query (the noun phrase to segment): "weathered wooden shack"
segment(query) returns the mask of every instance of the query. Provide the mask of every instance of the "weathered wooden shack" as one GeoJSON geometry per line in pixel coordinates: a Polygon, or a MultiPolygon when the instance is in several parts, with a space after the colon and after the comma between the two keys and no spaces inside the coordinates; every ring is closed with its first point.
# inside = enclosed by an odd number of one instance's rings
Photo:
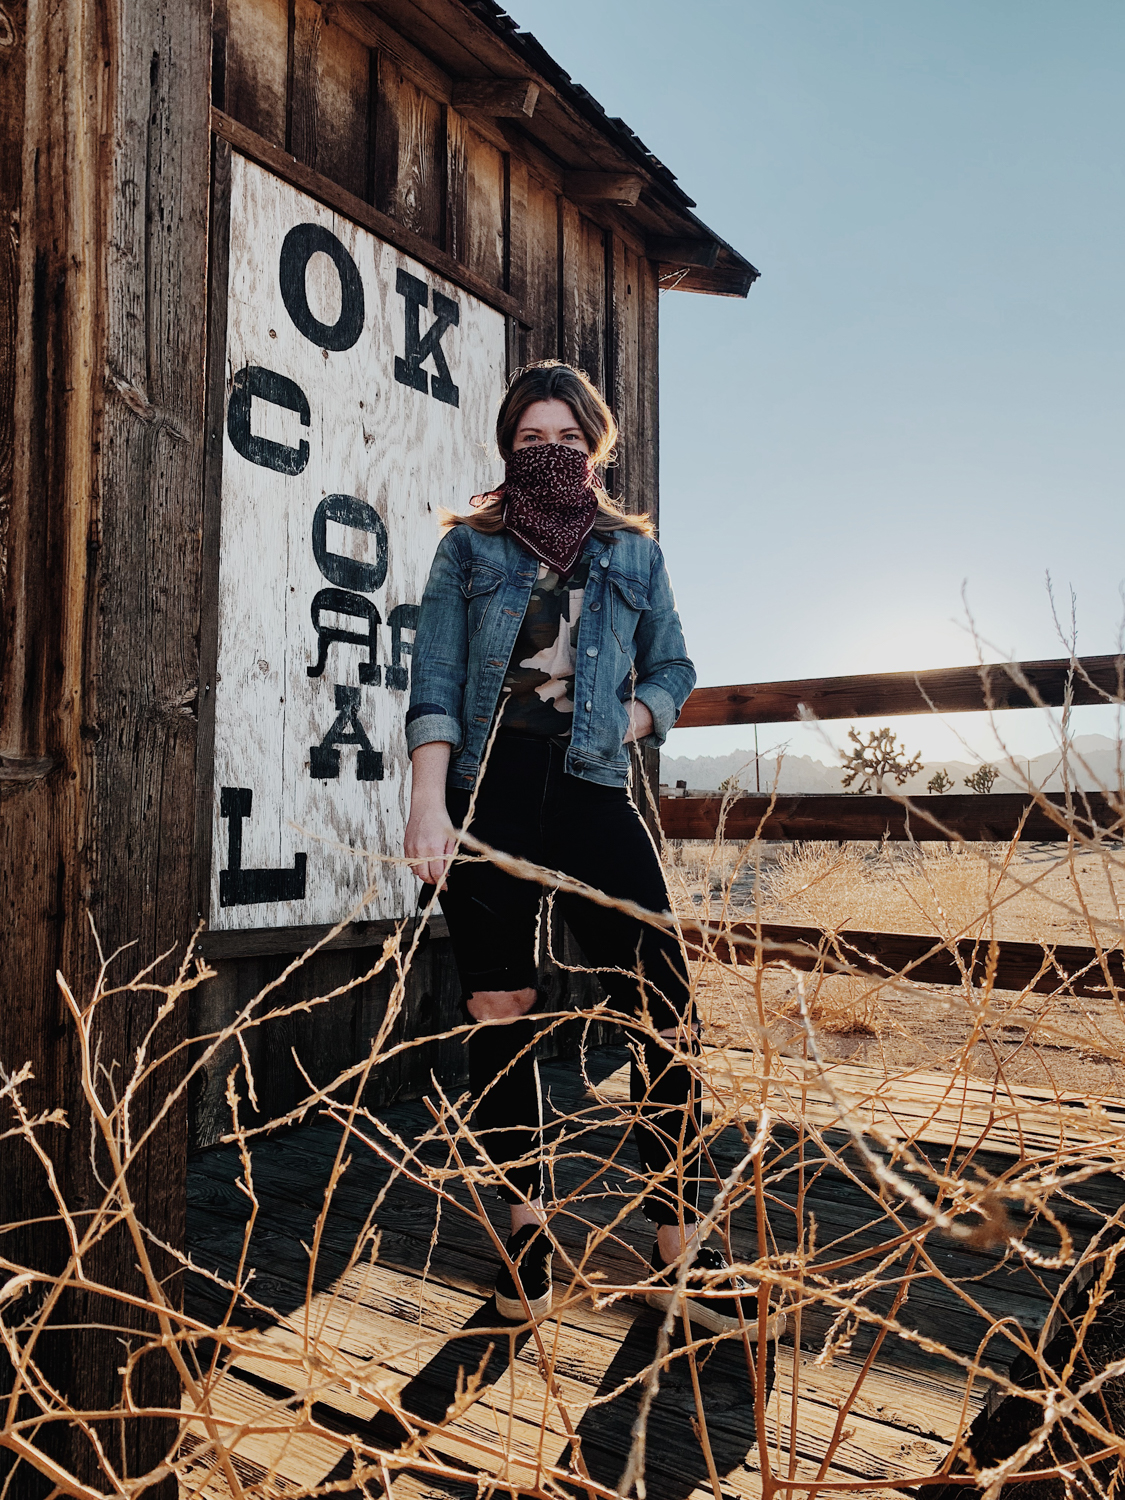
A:
{"type": "MultiPolygon", "coordinates": [[[[442,504],[458,504],[497,475],[489,431],[506,372],[525,361],[557,355],[582,366],[607,393],[626,434],[609,485],[632,508],[658,512],[657,309],[662,289],[744,297],[757,272],[699,220],[672,173],[489,0],[193,0],[110,6],[98,0],[2,0],[0,19],[0,723],[4,924],[0,1063],[7,1077],[29,1063],[21,1097],[31,1114],[61,1107],[75,1128],[41,1128],[62,1198],[82,1221],[108,1191],[85,1124],[76,1023],[55,980],[61,972],[84,1007],[106,954],[112,986],[145,969],[166,980],[194,931],[217,976],[156,1026],[149,1051],[170,1056],[136,1091],[131,1127],[139,1131],[185,1074],[189,1031],[210,1033],[342,916],[355,919],[279,992],[289,1001],[344,988],[332,1004],[261,1029],[251,1044],[263,1118],[286,1110],[305,1090],[296,1061],[320,1082],[366,1051],[387,999],[384,980],[356,985],[391,923],[411,915],[412,883],[393,863],[408,787],[402,731],[413,615],[442,504]]],[[[83,1255],[89,1285],[69,1292],[37,1349],[44,1376],[88,1412],[121,1403],[116,1335],[94,1327],[105,1310],[91,1284],[136,1279],[134,1246],[111,1230],[83,1255]]],[[[185,1153],[224,1127],[223,1068],[214,1069],[163,1116],[129,1187],[173,1296],[175,1264],[158,1246],[183,1243],[185,1153]]],[[[56,1274],[72,1255],[43,1162],[9,1128],[11,1099],[0,1132],[4,1202],[4,1260],[56,1274]]],[[[157,1016],[158,994],[125,989],[100,1004],[93,1023],[104,1091],[128,1070],[157,1016]]],[[[454,975],[440,924],[415,965],[401,1027],[436,1031],[453,1019],[454,975]]],[[[385,1099],[416,1089],[434,1064],[457,1075],[459,1050],[446,1044],[384,1070],[373,1085],[385,1099]]],[[[60,1424],[37,1441],[100,1486],[94,1449],[79,1429],[60,1424]]],[[[142,1404],[176,1406],[178,1376],[155,1356],[135,1372],[132,1395],[142,1404]]],[[[164,1440],[157,1424],[131,1424],[116,1441],[121,1466],[140,1473],[164,1440]]]]}

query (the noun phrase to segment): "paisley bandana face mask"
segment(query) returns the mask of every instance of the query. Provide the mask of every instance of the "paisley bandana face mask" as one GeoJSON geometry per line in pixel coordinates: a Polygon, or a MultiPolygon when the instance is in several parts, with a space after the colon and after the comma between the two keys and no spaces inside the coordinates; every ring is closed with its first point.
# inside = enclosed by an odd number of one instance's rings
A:
{"type": "Polygon", "coordinates": [[[505,528],[537,558],[564,576],[572,570],[594,525],[598,507],[595,480],[587,454],[566,444],[533,444],[516,451],[507,462],[505,483],[486,495],[473,497],[472,504],[479,505],[493,498],[500,498],[505,528]]]}

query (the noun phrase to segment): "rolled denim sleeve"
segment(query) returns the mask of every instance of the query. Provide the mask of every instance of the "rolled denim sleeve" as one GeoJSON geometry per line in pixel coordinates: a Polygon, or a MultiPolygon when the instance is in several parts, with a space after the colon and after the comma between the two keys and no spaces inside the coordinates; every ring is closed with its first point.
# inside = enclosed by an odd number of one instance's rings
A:
{"type": "Polygon", "coordinates": [[[654,544],[650,573],[649,609],[643,612],[637,626],[635,665],[637,676],[633,695],[648,707],[653,719],[653,733],[643,742],[656,747],[663,745],[696,681],[695,668],[688,655],[667,569],[660,548],[654,544]]]}
{"type": "Polygon", "coordinates": [[[411,754],[422,745],[437,741],[447,742],[456,750],[463,744],[463,706],[467,667],[467,603],[463,587],[464,563],[456,532],[450,530],[439,543],[423,595],[411,660],[411,695],[406,720],[407,747],[411,754]]]}

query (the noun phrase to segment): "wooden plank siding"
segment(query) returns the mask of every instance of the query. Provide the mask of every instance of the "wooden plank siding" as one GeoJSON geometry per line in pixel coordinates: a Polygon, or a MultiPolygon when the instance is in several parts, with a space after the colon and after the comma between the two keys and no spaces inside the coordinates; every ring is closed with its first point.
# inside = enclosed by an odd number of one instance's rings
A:
{"type": "MultiPolygon", "coordinates": [[[[522,274],[528,325],[524,360],[530,361],[560,357],[562,347],[560,334],[559,201],[556,192],[523,164],[513,159],[512,196],[513,246],[517,244],[517,233],[523,245],[522,274]],[[522,192],[523,220],[518,231],[515,226],[520,203],[516,194],[516,181],[525,184],[522,192]]],[[[513,284],[516,264],[513,248],[513,284]]]]}
{"type": "MultiPolygon", "coordinates": [[[[630,510],[656,512],[657,268],[644,258],[636,231],[615,232],[612,206],[573,204],[560,195],[563,172],[526,138],[485,119],[466,119],[453,105],[453,75],[405,36],[385,8],[302,0],[270,10],[271,0],[228,0],[216,14],[216,128],[235,148],[509,313],[509,365],[558,356],[572,360],[604,388],[623,428],[617,466],[609,474],[610,486],[630,510]]],[[[278,933],[265,942],[219,934],[204,945],[220,973],[210,1011],[246,996],[285,952],[278,933]]],[[[355,1014],[377,1002],[361,989],[317,1011],[319,1056],[339,1060],[358,1044],[355,1014]]],[[[452,967],[437,963],[437,1001],[423,997],[427,984],[410,982],[402,1024],[455,1025],[458,990],[452,967]]],[[[195,1142],[210,1140],[212,1116],[224,1109],[218,1071],[196,1100],[195,1142]]],[[[298,1081],[283,1047],[269,1107],[294,1099],[298,1081]]],[[[333,987],[326,977],[337,961],[325,953],[311,962],[295,993],[333,987]]],[[[371,924],[359,924],[336,941],[357,948],[350,961],[362,966],[371,924]]],[[[294,931],[290,954],[314,939],[319,929],[294,931]]],[[[388,1089],[397,1098],[410,1083],[381,1074],[388,1089]]],[[[469,74],[479,67],[468,53],[456,63],[469,74]]],[[[419,1087],[428,1077],[430,1063],[417,1060],[419,1087]]],[[[437,936],[431,946],[448,959],[447,939],[437,936]]],[[[425,41],[425,29],[412,14],[410,32],[425,41]]]]}
{"type": "Polygon", "coordinates": [[[216,0],[213,49],[215,61],[213,103],[277,147],[288,148],[289,28],[287,0],[216,0]]]}
{"type": "Polygon", "coordinates": [[[443,113],[441,105],[422,91],[387,54],[380,54],[378,62],[378,93],[375,134],[375,207],[408,229],[436,244],[442,245],[445,182],[443,113]]]}
{"type": "Polygon", "coordinates": [[[329,24],[325,8],[314,0],[294,0],[293,60],[291,70],[290,123],[290,151],[298,159],[361,198],[367,192],[368,176],[369,93],[372,79],[369,49],[339,25],[329,24]]]}
{"type": "Polygon", "coordinates": [[[453,109],[446,110],[447,165],[447,218],[445,246],[449,254],[494,286],[504,286],[507,246],[506,155],[484,138],[453,109]]]}
{"type": "Polygon", "coordinates": [[[458,264],[437,245],[343,188],[327,177],[308,168],[243,125],[218,111],[212,110],[212,127],[214,132],[250,159],[271,170],[274,174],[361,225],[442,275],[458,283],[490,305],[512,317],[521,318],[524,312],[505,291],[479,278],[467,267],[458,264]]]}
{"type": "MultiPolygon", "coordinates": [[[[102,10],[95,26],[83,4],[31,1],[16,44],[0,52],[5,106],[18,104],[11,68],[27,68],[22,108],[3,120],[23,141],[4,158],[19,195],[19,295],[13,340],[16,382],[10,410],[15,434],[4,603],[0,884],[5,892],[0,1057],[9,1071],[32,1064],[23,1097],[30,1114],[61,1107],[71,1128],[41,1131],[63,1194],[79,1220],[105,1196],[94,1170],[73,1025],[54,976],[61,970],[82,1005],[88,1004],[100,964],[91,926],[108,953],[131,944],[112,967],[111,983],[121,983],[167,950],[180,955],[191,929],[201,528],[211,52],[211,3],[102,10]],[[37,168],[19,185],[20,159],[37,168]]],[[[51,1318],[72,1331],[45,1335],[35,1348],[41,1376],[79,1410],[104,1411],[121,1405],[120,1353],[130,1324],[154,1332],[141,1315],[86,1291],[64,1296],[51,1318]]],[[[186,1111],[174,1106],[128,1183],[169,1296],[179,1296],[174,1264],[157,1247],[184,1243],[183,1177],[186,1111]]],[[[12,1219],[48,1221],[5,1236],[5,1253],[50,1273],[66,1265],[68,1251],[38,1162],[19,1138],[0,1143],[0,1173],[12,1219]]],[[[161,997],[143,991],[115,997],[92,1021],[103,1079],[127,1077],[161,997]]],[[[136,1253],[120,1224],[83,1259],[88,1280],[143,1294],[136,1253]]],[[[168,1423],[123,1422],[107,1445],[132,1477],[156,1462],[175,1430],[168,1423]]],[[[57,1423],[43,1441],[64,1465],[100,1489],[105,1478],[89,1438],[77,1424],[57,1423]]],[[[149,1355],[138,1364],[131,1394],[142,1408],[178,1402],[179,1382],[165,1357],[149,1355]]],[[[133,1099],[130,1128],[140,1135],[181,1074],[175,1061],[152,1076],[133,1099]]],[[[186,1031],[186,1014],[164,1019],[152,1041],[158,1055],[175,1046],[186,1031]]],[[[41,1490],[23,1467],[7,1491],[31,1497],[41,1490]]],[[[173,1479],[145,1491],[163,1498],[176,1493],[173,1479]]]]}
{"type": "MultiPolygon", "coordinates": [[[[658,267],[644,258],[636,231],[617,224],[613,207],[584,204],[582,210],[559,193],[564,174],[527,138],[497,122],[465,118],[450,104],[454,84],[445,69],[394,28],[395,10],[313,0],[282,0],[221,0],[216,13],[215,106],[239,124],[442,254],[440,265],[400,239],[395,241],[445,275],[462,266],[467,288],[480,295],[482,284],[509,294],[512,313],[509,365],[562,356],[583,368],[606,393],[624,431],[616,468],[609,472],[610,489],[632,510],[656,511],[656,360],[658,267]]],[[[470,71],[492,46],[471,17],[465,17],[462,56],[455,35],[443,34],[440,48],[470,71]]],[[[409,6],[399,20],[425,39],[427,22],[409,6]]],[[[255,158],[279,172],[285,164],[258,149],[255,158]]],[[[304,191],[314,191],[306,174],[288,174],[304,191]]]]}
{"type": "MultiPolygon", "coordinates": [[[[212,0],[92,10],[80,0],[5,0],[0,65],[0,207],[19,231],[0,241],[0,881],[6,891],[0,1053],[5,1069],[32,1064],[23,1097],[31,1113],[62,1107],[71,1129],[43,1133],[64,1195],[80,1216],[100,1202],[70,1016],[55,981],[60,971],[87,1002],[104,951],[123,950],[110,975],[117,984],[152,962],[164,982],[206,907],[212,836],[213,698],[217,675],[220,464],[226,418],[226,328],[216,315],[227,270],[224,240],[235,156],[246,158],[504,314],[509,366],[540,358],[571,358],[603,386],[625,429],[611,486],[631,510],[657,511],[657,265],[645,258],[646,242],[707,239],[676,180],[524,37],[509,36],[460,0],[212,0]],[[634,205],[566,199],[568,172],[641,181],[634,205]]],[[[386,979],[367,977],[383,933],[359,923],[293,973],[266,1003],[299,1007],[246,1038],[261,1093],[254,1121],[292,1109],[308,1089],[365,1059],[388,1003],[386,979]]],[[[202,949],[216,973],[155,1031],[149,1055],[170,1054],[134,1099],[130,1129],[142,1131],[194,1052],[322,933],[294,927],[285,934],[204,934],[202,949]]],[[[165,1288],[179,1296],[176,1263],[159,1248],[183,1246],[186,1149],[212,1143],[224,1126],[228,1050],[164,1118],[129,1186],[165,1288]]],[[[85,1294],[58,1304],[66,1330],[37,1348],[43,1376],[80,1411],[107,1409],[119,1399],[121,1342],[135,1344],[127,1311],[85,1294]]],[[[68,1245],[44,1225],[55,1211],[41,1165],[17,1140],[0,1141],[0,1175],[25,1229],[8,1235],[8,1254],[50,1274],[67,1263],[68,1245]]],[[[460,1023],[460,989],[448,937],[438,921],[412,971],[392,1040],[443,1032],[460,1023]]],[[[365,1095],[370,1103],[421,1094],[435,1068],[455,1090],[464,1080],[464,1049],[457,1039],[409,1048],[376,1069],[365,1095]]],[[[97,1020],[99,1076],[117,1082],[154,1026],[159,993],[117,992],[97,1020]]],[[[170,1425],[122,1421],[100,1435],[129,1484],[164,1455],[170,1425]]],[[[594,980],[565,968],[580,958],[564,931],[554,931],[558,965],[545,952],[540,977],[553,1002],[593,999],[594,980]]],[[[88,1276],[139,1293],[134,1247],[115,1228],[84,1261],[88,1276]]],[[[101,1489],[109,1482],[80,1426],[57,1422],[43,1440],[59,1460],[101,1489]]],[[[163,1354],[147,1354],[133,1373],[130,1396],[142,1406],[176,1410],[178,1385],[163,1354]]],[[[8,1484],[1,1457],[0,1486],[32,1499],[36,1482],[24,1471],[8,1484]]],[[[145,1490],[163,1500],[176,1488],[171,1479],[145,1490]]],[[[559,1033],[545,1051],[578,1045],[559,1033]]]]}
{"type": "Polygon", "coordinates": [[[561,357],[584,371],[599,388],[604,390],[606,381],[608,324],[606,258],[607,253],[606,232],[587,217],[569,200],[559,198],[559,266],[561,357]]]}

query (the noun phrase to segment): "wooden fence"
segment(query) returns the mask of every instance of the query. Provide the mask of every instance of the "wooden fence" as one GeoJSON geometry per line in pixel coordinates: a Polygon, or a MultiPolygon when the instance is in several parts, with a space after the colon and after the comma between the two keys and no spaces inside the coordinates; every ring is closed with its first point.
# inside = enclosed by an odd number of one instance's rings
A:
{"type": "MultiPolygon", "coordinates": [[[[718,793],[700,797],[671,797],[661,800],[661,817],[665,838],[724,838],[742,842],[754,837],[773,840],[937,840],[1002,841],[1020,834],[1030,840],[1066,840],[1071,825],[1083,836],[1121,833],[1121,800],[1101,794],[1052,795],[1008,794],[893,796],[813,794],[798,796],[741,795],[725,799],[718,793]]],[[[987,711],[1125,703],[1125,656],[1106,656],[996,664],[908,673],[862,675],[695,689],[677,723],[680,728],[939,712],[987,711]]]]}
{"type": "MultiPolygon", "coordinates": [[[[921,841],[1065,841],[1073,835],[1078,842],[1122,838],[1125,800],[1112,790],[1104,792],[899,796],[842,794],[777,795],[749,794],[664,797],[659,810],[665,839],[921,841]]],[[[786,721],[1125,703],[1125,657],[1108,655],[906,673],[839,677],[696,689],[685,706],[678,727],[771,723],[786,721]]],[[[709,945],[733,963],[785,963],[805,972],[821,964],[879,977],[902,974],[916,982],[940,985],[981,984],[991,962],[996,988],[1049,992],[1066,983],[1075,995],[1094,995],[1125,988],[1122,951],[1079,946],[1002,941],[990,955],[989,942],[964,937],[949,944],[928,935],[825,930],[774,923],[734,922],[717,938],[689,923],[684,929],[690,951],[709,945]]]]}

